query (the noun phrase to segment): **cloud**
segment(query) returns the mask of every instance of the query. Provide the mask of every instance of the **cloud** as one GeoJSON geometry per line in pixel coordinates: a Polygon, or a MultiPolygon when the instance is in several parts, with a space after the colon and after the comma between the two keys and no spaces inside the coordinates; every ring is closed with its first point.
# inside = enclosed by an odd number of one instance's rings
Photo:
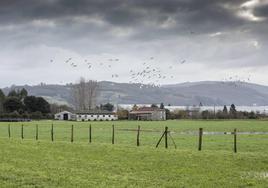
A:
{"type": "MultiPolygon", "coordinates": [[[[59,76],[39,78],[35,71],[41,69],[56,75],[62,67],[66,58],[73,56],[79,62],[86,58],[93,58],[95,62],[106,61],[107,57],[102,54],[111,54],[108,56],[124,58],[124,62],[114,70],[122,75],[121,81],[130,79],[126,73],[130,67],[141,66],[141,62],[147,61],[148,57],[155,56],[154,66],[161,67],[169,74],[165,68],[167,64],[175,65],[184,58],[190,66],[180,66],[175,69],[178,75],[186,75],[182,72],[195,73],[191,76],[184,76],[188,80],[202,79],[203,74],[198,75],[195,71],[189,70],[199,67],[201,71],[211,74],[203,79],[217,78],[217,72],[228,71],[232,68],[236,70],[240,68],[266,67],[267,35],[268,24],[267,19],[267,0],[253,0],[167,0],[121,0],[45,0],[27,0],[23,1],[17,0],[8,1],[0,1],[0,41],[3,48],[0,52],[1,59],[0,69],[7,72],[23,70],[31,73],[33,80],[48,81],[58,80],[59,76]],[[47,64],[51,58],[56,58],[58,63],[53,66],[47,64]],[[213,67],[213,73],[205,70],[213,67]]],[[[102,72],[86,71],[82,68],[75,70],[65,67],[61,78],[70,81],[76,76],[90,74],[90,77],[102,80],[111,79],[109,69],[95,69],[102,72]]],[[[175,82],[185,81],[182,76],[174,77],[175,82]]],[[[268,80],[264,75],[262,80],[268,80]]],[[[16,82],[16,78],[9,82],[16,82]]],[[[3,74],[0,78],[4,79],[3,74]]]]}

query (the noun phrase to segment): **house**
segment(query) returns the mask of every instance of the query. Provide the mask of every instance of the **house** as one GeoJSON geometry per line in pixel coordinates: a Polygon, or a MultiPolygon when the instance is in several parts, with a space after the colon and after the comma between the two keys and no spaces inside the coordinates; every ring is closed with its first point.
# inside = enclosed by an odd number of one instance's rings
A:
{"type": "Polygon", "coordinates": [[[66,111],[64,111],[57,114],[55,114],[55,119],[58,120],[64,120],[81,121],[113,121],[118,119],[116,113],[107,111],[86,111],[73,113],[66,111]]]}
{"type": "Polygon", "coordinates": [[[136,110],[133,110],[129,112],[129,120],[151,120],[155,121],[166,120],[166,113],[165,109],[160,109],[156,107],[141,107],[136,110]]]}

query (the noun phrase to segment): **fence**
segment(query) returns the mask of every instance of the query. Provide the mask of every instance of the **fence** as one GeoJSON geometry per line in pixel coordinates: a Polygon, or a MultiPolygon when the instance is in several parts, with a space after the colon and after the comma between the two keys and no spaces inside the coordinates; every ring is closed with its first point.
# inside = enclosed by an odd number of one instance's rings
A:
{"type": "MultiPolygon", "coordinates": [[[[100,134],[95,137],[96,138],[98,137],[95,142],[101,139],[101,137],[110,137],[110,140],[111,144],[116,144],[117,139],[122,131],[127,136],[127,132],[133,133],[131,137],[126,136],[126,140],[127,139],[134,139],[133,135],[135,132],[135,142],[137,147],[141,146],[141,139],[144,138],[154,140],[152,141],[156,144],[154,145],[157,149],[162,143],[165,148],[169,148],[171,143],[172,147],[177,148],[177,144],[182,140],[177,140],[181,137],[186,140],[185,135],[195,137],[196,139],[197,150],[202,151],[205,144],[204,139],[207,136],[232,136],[232,138],[228,137],[228,141],[232,139],[232,148],[233,152],[237,153],[238,147],[239,136],[248,135],[268,135],[268,132],[238,132],[237,128],[230,132],[208,132],[201,128],[195,131],[182,131],[180,132],[172,131],[166,126],[164,130],[146,129],[141,129],[141,126],[138,126],[137,129],[129,128],[118,128],[117,130],[115,125],[110,126],[110,135],[108,130],[98,130],[99,134],[102,131],[104,132],[104,135],[100,134]],[[152,139],[147,136],[141,135],[145,133],[149,133],[152,137],[152,133],[154,134],[154,138],[152,139]]],[[[86,132],[87,132],[86,138],[88,141],[88,143],[92,143],[94,140],[94,130],[91,124],[87,128],[83,126],[83,129],[77,128],[77,130],[73,124],[69,128],[65,127],[64,131],[55,131],[55,126],[51,123],[50,130],[42,131],[42,135],[46,140],[50,138],[51,142],[53,142],[57,140],[54,134],[58,134],[62,138],[58,140],[60,141],[64,140],[67,141],[69,136],[69,141],[72,143],[76,141],[75,134],[79,141],[83,141],[86,135],[80,136],[86,132]],[[86,128],[89,131],[85,131],[86,128]]],[[[26,127],[22,124],[20,127],[20,137],[22,140],[25,139],[25,131],[28,130],[27,135],[28,137],[35,138],[35,140],[39,140],[40,132],[40,126],[36,125],[35,126],[31,125],[26,127]]],[[[6,134],[8,138],[18,138],[18,125],[14,126],[7,125],[6,134]]],[[[2,127],[1,131],[5,130],[2,127]]],[[[268,139],[265,136],[264,139],[268,139]]],[[[216,139],[215,142],[219,142],[216,139]]],[[[48,126],[45,127],[48,128],[48,126]]]]}

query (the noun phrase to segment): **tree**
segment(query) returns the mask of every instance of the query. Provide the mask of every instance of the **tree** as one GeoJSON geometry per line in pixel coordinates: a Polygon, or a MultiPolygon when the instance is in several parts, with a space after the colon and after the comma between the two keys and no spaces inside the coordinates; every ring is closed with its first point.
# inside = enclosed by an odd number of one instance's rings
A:
{"type": "Polygon", "coordinates": [[[160,109],[164,109],[165,108],[163,103],[160,104],[160,109]]]}
{"type": "Polygon", "coordinates": [[[101,105],[100,108],[102,110],[113,111],[114,107],[114,105],[113,104],[107,103],[108,104],[101,105]]]}
{"type": "Polygon", "coordinates": [[[34,119],[39,119],[37,120],[42,119],[43,116],[41,112],[39,111],[35,111],[37,112],[34,112],[31,114],[31,118],[34,119]]]}
{"type": "Polygon", "coordinates": [[[11,118],[20,118],[21,117],[19,113],[16,111],[12,112],[9,114],[10,119],[11,118]]]}
{"type": "Polygon", "coordinates": [[[85,110],[86,106],[85,103],[85,80],[84,78],[80,78],[79,82],[77,84],[73,85],[72,89],[74,102],[76,110],[85,110]]]}
{"type": "Polygon", "coordinates": [[[88,80],[86,83],[86,102],[88,109],[93,109],[96,104],[97,98],[98,86],[98,82],[93,80],[88,80]]]}
{"type": "Polygon", "coordinates": [[[46,114],[50,113],[50,105],[45,99],[41,97],[37,97],[36,100],[36,104],[38,108],[37,111],[40,111],[41,113],[46,114]]]}
{"type": "Polygon", "coordinates": [[[23,99],[28,96],[28,93],[26,89],[24,87],[20,92],[20,98],[23,99]]]}
{"type": "Polygon", "coordinates": [[[224,105],[223,112],[223,113],[227,115],[228,114],[228,110],[226,106],[227,105],[224,105]]]}
{"type": "Polygon", "coordinates": [[[229,112],[231,117],[234,118],[236,118],[236,112],[237,114],[236,108],[234,104],[233,103],[230,107],[230,108],[229,112]]]}
{"type": "Polygon", "coordinates": [[[44,98],[40,97],[30,96],[26,96],[28,97],[25,97],[24,101],[25,107],[27,111],[33,113],[31,112],[36,112],[38,111],[44,114],[46,114],[50,113],[50,105],[44,98]]]}
{"type": "Polygon", "coordinates": [[[73,95],[73,100],[76,110],[87,110],[92,109],[94,108],[96,104],[97,94],[98,85],[97,81],[90,80],[86,81],[85,78],[81,77],[78,83],[74,85],[71,87],[73,95]]]}
{"type": "Polygon", "coordinates": [[[129,113],[128,110],[123,109],[119,109],[117,112],[118,119],[123,120],[127,120],[128,118],[129,113]]]}
{"type": "Polygon", "coordinates": [[[21,101],[16,97],[9,97],[4,101],[3,106],[5,111],[10,113],[11,112],[18,111],[23,108],[23,105],[21,101]]]}
{"type": "Polygon", "coordinates": [[[151,107],[153,108],[157,108],[159,107],[155,104],[152,104],[151,107]]]}
{"type": "Polygon", "coordinates": [[[209,119],[210,115],[210,112],[207,110],[205,110],[201,112],[201,115],[202,119],[209,119]]]}
{"type": "Polygon", "coordinates": [[[3,104],[5,99],[5,95],[3,91],[0,89],[0,113],[4,111],[4,109],[3,104]]]}
{"type": "Polygon", "coordinates": [[[5,96],[4,92],[0,89],[0,101],[4,101],[5,97],[5,96]]]}
{"type": "Polygon", "coordinates": [[[166,115],[166,119],[174,119],[171,114],[170,110],[166,109],[165,108],[166,115]]]}
{"type": "Polygon", "coordinates": [[[258,115],[257,117],[257,113],[256,115],[252,110],[249,114],[248,112],[248,118],[251,119],[257,119],[258,115]]]}
{"type": "Polygon", "coordinates": [[[135,103],[132,108],[133,111],[138,110],[138,107],[135,103]]]}
{"type": "Polygon", "coordinates": [[[18,97],[18,95],[16,91],[17,90],[12,90],[8,93],[8,97],[18,97]]]}
{"type": "Polygon", "coordinates": [[[26,98],[25,96],[24,102],[25,108],[28,112],[32,113],[30,112],[34,112],[38,110],[38,107],[36,103],[36,97],[34,96],[28,96],[26,98]]]}

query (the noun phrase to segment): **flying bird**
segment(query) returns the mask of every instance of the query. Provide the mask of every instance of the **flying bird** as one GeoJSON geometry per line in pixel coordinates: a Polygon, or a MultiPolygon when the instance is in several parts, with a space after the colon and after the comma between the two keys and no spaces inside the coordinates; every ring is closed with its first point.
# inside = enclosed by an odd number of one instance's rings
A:
{"type": "Polygon", "coordinates": [[[185,60],[183,60],[179,63],[183,64],[187,61],[185,60]]]}

